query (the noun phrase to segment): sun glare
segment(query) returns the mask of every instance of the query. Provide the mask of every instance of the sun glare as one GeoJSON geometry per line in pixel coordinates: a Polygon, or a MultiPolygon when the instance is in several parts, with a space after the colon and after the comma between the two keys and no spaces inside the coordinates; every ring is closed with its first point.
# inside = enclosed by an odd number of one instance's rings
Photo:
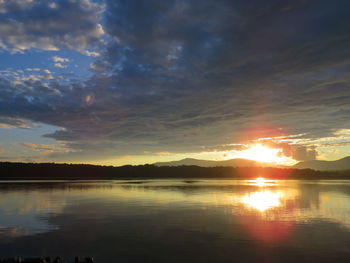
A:
{"type": "Polygon", "coordinates": [[[269,148],[261,144],[255,144],[249,148],[240,152],[240,157],[242,158],[254,160],[264,162],[277,162],[279,159],[279,153],[283,150],[279,149],[275,149],[269,148]]]}
{"type": "Polygon", "coordinates": [[[234,158],[240,158],[252,160],[261,162],[272,163],[287,165],[294,164],[295,160],[289,157],[284,156],[283,154],[283,150],[279,148],[271,148],[259,143],[252,145],[249,148],[235,153],[234,158]]]}

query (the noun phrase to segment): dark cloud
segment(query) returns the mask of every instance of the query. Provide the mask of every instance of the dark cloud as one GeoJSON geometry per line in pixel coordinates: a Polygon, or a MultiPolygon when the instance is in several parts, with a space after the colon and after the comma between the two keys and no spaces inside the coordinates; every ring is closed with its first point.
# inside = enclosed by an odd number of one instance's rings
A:
{"type": "Polygon", "coordinates": [[[315,160],[317,157],[318,153],[315,148],[316,147],[307,147],[309,148],[303,147],[297,147],[293,153],[292,157],[296,160],[315,160]]]}
{"type": "MultiPolygon", "coordinates": [[[[104,27],[110,38],[102,56],[91,65],[94,74],[89,81],[74,81],[64,84],[53,79],[46,87],[39,81],[30,80],[18,84],[2,78],[0,91],[1,95],[0,113],[4,116],[25,118],[66,128],[46,136],[67,142],[70,147],[88,152],[104,152],[108,155],[136,153],[147,151],[200,151],[205,146],[209,147],[237,142],[243,132],[253,126],[270,126],[282,128],[284,134],[295,134],[306,133],[310,138],[328,136],[338,129],[349,128],[350,93],[348,72],[350,65],[350,18],[347,12],[350,2],[341,0],[335,4],[328,1],[286,0],[252,1],[206,0],[183,1],[179,0],[117,1],[106,1],[105,22],[104,27]]],[[[96,22],[97,10],[86,8],[88,1],[74,1],[76,9],[69,9],[80,15],[87,14],[88,19],[66,21],[72,34],[93,28],[91,21],[96,22]]],[[[316,156],[312,150],[296,149],[292,156],[299,159],[311,159],[316,156]]],[[[34,13],[22,8],[20,14],[38,19],[34,13]]],[[[57,32],[43,25],[37,32],[57,32]]],[[[74,46],[76,42],[66,43],[55,37],[59,45],[74,46]]]]}
{"type": "Polygon", "coordinates": [[[315,160],[317,158],[318,154],[318,153],[315,146],[306,146],[294,145],[284,146],[283,151],[284,155],[292,158],[299,161],[315,160]]]}

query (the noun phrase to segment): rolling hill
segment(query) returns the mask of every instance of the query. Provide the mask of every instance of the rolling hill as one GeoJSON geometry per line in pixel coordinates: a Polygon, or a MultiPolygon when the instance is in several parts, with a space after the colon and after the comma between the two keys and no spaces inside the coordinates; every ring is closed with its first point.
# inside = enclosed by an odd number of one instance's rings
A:
{"type": "Polygon", "coordinates": [[[294,168],[305,169],[307,168],[315,170],[324,171],[329,170],[327,171],[346,170],[350,170],[350,156],[334,161],[313,160],[300,162],[292,167],[294,168]]]}
{"type": "Polygon", "coordinates": [[[156,166],[189,166],[193,165],[203,167],[216,167],[220,166],[227,167],[277,167],[276,165],[269,163],[259,162],[246,159],[239,159],[239,158],[227,160],[219,161],[207,160],[203,160],[190,158],[186,158],[178,161],[163,162],[159,162],[153,164],[156,166]]]}
{"type": "MultiPolygon", "coordinates": [[[[164,162],[158,162],[153,164],[156,166],[189,166],[193,165],[203,167],[217,167],[221,166],[226,167],[278,167],[282,168],[287,166],[276,165],[271,163],[259,162],[246,159],[233,159],[221,161],[205,160],[196,159],[190,158],[186,158],[181,160],[176,161],[164,162]]],[[[322,171],[350,170],[350,156],[335,161],[313,160],[299,162],[291,168],[304,169],[310,169],[322,171]]]]}

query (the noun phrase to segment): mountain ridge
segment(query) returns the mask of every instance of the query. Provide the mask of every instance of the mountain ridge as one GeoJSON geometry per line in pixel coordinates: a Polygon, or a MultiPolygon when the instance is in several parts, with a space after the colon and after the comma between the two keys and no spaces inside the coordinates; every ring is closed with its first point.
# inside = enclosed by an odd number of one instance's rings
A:
{"type": "Polygon", "coordinates": [[[287,166],[279,165],[272,163],[268,163],[255,161],[247,159],[242,159],[238,158],[226,160],[219,161],[211,160],[206,160],[190,158],[186,158],[179,160],[175,161],[163,162],[157,162],[152,165],[159,166],[189,166],[193,165],[203,167],[216,167],[220,166],[227,167],[268,167],[289,168],[306,169],[310,169],[322,171],[350,170],[350,156],[348,156],[334,161],[316,160],[302,161],[292,166],[287,166]]]}
{"type": "Polygon", "coordinates": [[[285,166],[278,165],[271,163],[260,162],[247,159],[239,158],[232,159],[219,161],[213,160],[206,160],[191,158],[185,158],[180,160],[167,162],[159,162],[153,163],[153,165],[158,166],[189,166],[193,165],[203,167],[216,167],[220,166],[225,167],[283,167],[285,166]]]}
{"type": "Polygon", "coordinates": [[[333,171],[342,170],[346,170],[350,169],[350,155],[346,157],[333,161],[319,160],[314,160],[304,161],[300,162],[293,166],[293,168],[306,169],[306,168],[316,170],[325,171],[323,170],[333,171]]]}

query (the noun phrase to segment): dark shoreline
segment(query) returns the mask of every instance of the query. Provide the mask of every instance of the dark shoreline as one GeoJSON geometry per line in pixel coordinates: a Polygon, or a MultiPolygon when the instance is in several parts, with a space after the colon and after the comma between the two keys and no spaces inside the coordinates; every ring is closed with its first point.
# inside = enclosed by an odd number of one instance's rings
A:
{"type": "Polygon", "coordinates": [[[105,166],[78,164],[37,163],[26,163],[0,162],[0,180],[6,181],[17,180],[29,181],[38,180],[108,180],[153,179],[242,179],[250,179],[258,177],[263,177],[267,179],[298,179],[321,180],[328,179],[332,180],[337,179],[350,179],[350,170],[336,171],[317,171],[309,169],[282,168],[260,167],[210,167],[188,166],[164,166],[160,167],[152,165],[143,165],[133,166],[129,165],[117,167],[111,166],[105,166]]]}

